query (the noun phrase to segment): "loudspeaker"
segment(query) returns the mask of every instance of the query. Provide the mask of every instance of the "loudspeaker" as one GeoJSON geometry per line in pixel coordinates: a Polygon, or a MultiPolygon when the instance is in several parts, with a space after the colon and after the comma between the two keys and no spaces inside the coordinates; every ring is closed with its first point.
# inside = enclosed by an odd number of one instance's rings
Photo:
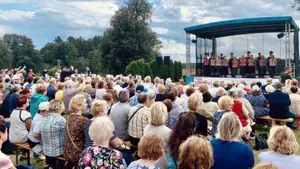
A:
{"type": "Polygon", "coordinates": [[[165,65],[169,65],[170,63],[170,56],[164,56],[164,63],[165,65]]]}
{"type": "Polygon", "coordinates": [[[162,57],[163,56],[158,56],[157,55],[156,60],[157,65],[162,65],[163,60],[162,57]]]}

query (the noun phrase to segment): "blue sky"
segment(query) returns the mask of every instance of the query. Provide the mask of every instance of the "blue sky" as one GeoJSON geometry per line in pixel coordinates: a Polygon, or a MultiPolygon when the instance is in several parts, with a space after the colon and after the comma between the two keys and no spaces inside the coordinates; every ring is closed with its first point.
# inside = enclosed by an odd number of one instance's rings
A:
{"type": "MultiPolygon", "coordinates": [[[[69,36],[89,38],[97,35],[101,35],[109,25],[110,18],[114,13],[124,2],[124,0],[0,0],[0,37],[6,33],[13,33],[22,34],[32,38],[37,49],[41,49],[48,41],[53,41],[56,36],[60,36],[65,39],[69,36]]],[[[150,26],[157,34],[163,45],[161,52],[164,55],[170,55],[173,60],[179,60],[185,62],[185,33],[182,29],[189,26],[217,21],[240,18],[267,16],[278,16],[289,15],[293,17],[300,26],[300,13],[291,7],[291,3],[295,0],[148,0],[153,6],[153,16],[150,22],[150,26]]],[[[229,37],[218,39],[218,53],[223,53],[227,55],[232,51],[238,56],[245,53],[247,49],[255,53],[261,52],[267,55],[269,50],[273,50],[276,56],[280,56],[280,43],[275,34],[255,34],[229,37]]],[[[194,48],[192,48],[192,61],[194,61],[194,48]]]]}

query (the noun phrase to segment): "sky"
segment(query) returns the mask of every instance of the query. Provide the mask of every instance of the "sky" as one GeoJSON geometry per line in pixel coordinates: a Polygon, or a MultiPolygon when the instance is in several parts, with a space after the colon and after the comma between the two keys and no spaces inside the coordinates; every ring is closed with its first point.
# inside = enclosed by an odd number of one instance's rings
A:
{"type": "MultiPolygon", "coordinates": [[[[89,38],[97,35],[101,35],[109,25],[111,16],[123,5],[125,0],[0,0],[0,37],[6,33],[15,33],[25,35],[31,38],[37,49],[41,48],[48,42],[53,41],[56,36],[61,36],[64,40],[69,36],[89,38]]],[[[300,11],[291,8],[293,0],[148,0],[153,7],[153,15],[149,23],[152,30],[156,32],[163,45],[161,52],[163,56],[168,55],[174,60],[185,62],[186,48],[186,42],[184,28],[200,24],[233,19],[257,17],[270,16],[292,16],[296,22],[300,27],[300,11]]],[[[279,57],[283,57],[284,43],[280,46],[280,40],[277,39],[276,34],[273,33],[269,34],[255,34],[234,36],[217,39],[218,52],[227,55],[233,51],[238,58],[249,50],[255,54],[259,52],[267,55],[270,50],[274,51],[275,56],[279,57]]],[[[195,49],[192,45],[191,52],[191,61],[195,62],[195,49]]],[[[211,52],[211,47],[206,50],[211,52]]],[[[207,46],[211,46],[209,41],[207,46]]]]}

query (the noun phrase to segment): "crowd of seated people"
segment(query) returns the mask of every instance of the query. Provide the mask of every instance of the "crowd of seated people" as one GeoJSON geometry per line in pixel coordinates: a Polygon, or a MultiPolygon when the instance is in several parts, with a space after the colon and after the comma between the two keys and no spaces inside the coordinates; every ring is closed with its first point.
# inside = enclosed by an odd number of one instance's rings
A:
{"type": "MultiPolygon", "coordinates": [[[[211,87],[205,82],[196,87],[194,83],[186,84],[182,81],[178,84],[172,82],[171,79],[163,80],[157,77],[152,81],[151,77],[147,77],[143,80],[137,76],[108,75],[104,77],[96,75],[74,75],[66,76],[64,80],[60,78],[44,77],[39,78],[30,76],[18,79],[8,78],[13,75],[2,71],[2,77],[9,77],[0,82],[0,91],[4,95],[1,99],[0,134],[0,168],[16,168],[6,153],[11,153],[8,145],[23,143],[29,144],[35,159],[45,160],[45,168],[57,169],[102,168],[163,169],[246,169],[255,167],[255,160],[252,149],[246,142],[254,137],[249,135],[254,132],[255,126],[250,126],[257,117],[268,116],[272,118],[283,119],[292,118],[293,122],[287,123],[287,126],[276,126],[271,128],[268,143],[270,151],[261,153],[258,159],[259,163],[256,168],[260,169],[271,168],[286,169],[296,169],[300,161],[300,157],[296,155],[298,144],[292,129],[299,126],[300,98],[297,80],[293,79],[285,85],[278,81],[267,79],[267,85],[254,80],[250,85],[243,81],[235,83],[215,81],[211,87]]],[[[22,153],[20,157],[24,158],[26,154],[22,153]]]]}

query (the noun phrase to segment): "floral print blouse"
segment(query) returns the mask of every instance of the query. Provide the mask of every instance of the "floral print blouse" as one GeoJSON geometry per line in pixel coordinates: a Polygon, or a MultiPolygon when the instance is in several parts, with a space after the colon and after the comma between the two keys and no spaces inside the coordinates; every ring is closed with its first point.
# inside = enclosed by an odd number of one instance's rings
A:
{"type": "Polygon", "coordinates": [[[78,165],[80,169],[123,169],[127,168],[127,166],[121,152],[108,148],[104,147],[90,146],[84,150],[79,161],[78,165]]]}

